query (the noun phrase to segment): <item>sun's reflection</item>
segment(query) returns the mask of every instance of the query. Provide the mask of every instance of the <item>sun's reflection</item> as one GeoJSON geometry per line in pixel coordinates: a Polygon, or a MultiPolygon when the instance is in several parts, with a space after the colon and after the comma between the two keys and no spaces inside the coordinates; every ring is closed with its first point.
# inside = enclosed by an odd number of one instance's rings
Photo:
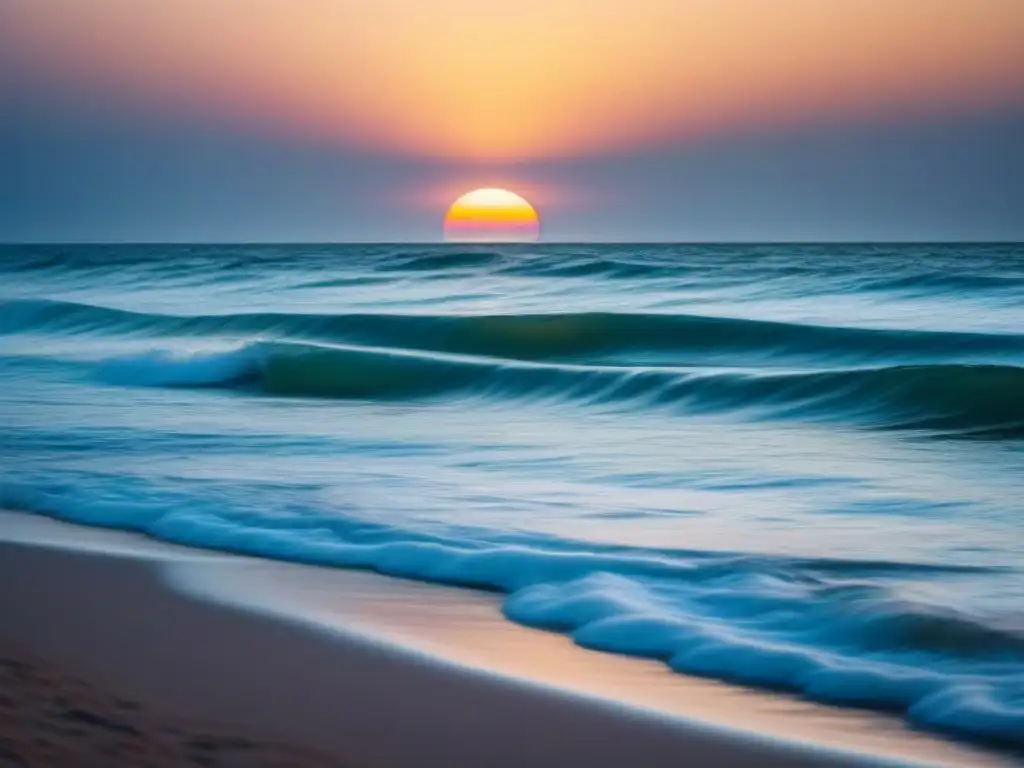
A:
{"type": "Polygon", "coordinates": [[[706,722],[723,723],[750,731],[875,754],[948,764],[993,760],[992,755],[912,731],[898,719],[872,713],[826,707],[792,698],[672,673],[659,661],[630,658],[582,649],[565,636],[519,626],[501,617],[499,597],[489,594],[406,581],[372,574],[253,560],[237,565],[230,558],[219,563],[185,563],[169,566],[174,581],[190,591],[213,594],[218,600],[261,605],[271,613],[294,617],[346,632],[361,631],[492,673],[706,722]]]}

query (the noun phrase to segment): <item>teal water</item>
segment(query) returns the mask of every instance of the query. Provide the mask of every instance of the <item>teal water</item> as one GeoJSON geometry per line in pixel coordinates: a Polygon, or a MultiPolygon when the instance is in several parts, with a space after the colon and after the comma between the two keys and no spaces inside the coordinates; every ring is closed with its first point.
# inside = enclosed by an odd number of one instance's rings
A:
{"type": "Polygon", "coordinates": [[[1022,749],[1024,737],[1024,247],[1007,245],[849,246],[550,246],[92,246],[0,247],[0,505],[88,524],[141,531],[159,539],[297,561],[357,568],[501,592],[508,619],[563,632],[589,648],[661,659],[678,671],[792,691],[816,700],[899,712],[918,726],[1022,749]]]}

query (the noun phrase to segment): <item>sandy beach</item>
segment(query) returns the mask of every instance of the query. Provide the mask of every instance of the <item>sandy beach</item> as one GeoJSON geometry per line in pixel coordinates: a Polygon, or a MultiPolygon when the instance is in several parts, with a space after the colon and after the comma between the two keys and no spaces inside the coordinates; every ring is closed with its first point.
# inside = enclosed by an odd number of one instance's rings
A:
{"type": "Polygon", "coordinates": [[[356,766],[733,765],[737,766],[1010,765],[1010,759],[908,731],[886,718],[847,713],[655,671],[644,662],[576,649],[562,637],[514,626],[500,618],[494,597],[408,584],[376,576],[273,563],[163,545],[127,534],[82,528],[4,512],[0,560],[0,636],[5,712],[0,735],[0,765],[335,765],[356,766]],[[598,676],[588,657],[618,660],[598,676]],[[435,610],[425,610],[433,591],[435,610]]]}

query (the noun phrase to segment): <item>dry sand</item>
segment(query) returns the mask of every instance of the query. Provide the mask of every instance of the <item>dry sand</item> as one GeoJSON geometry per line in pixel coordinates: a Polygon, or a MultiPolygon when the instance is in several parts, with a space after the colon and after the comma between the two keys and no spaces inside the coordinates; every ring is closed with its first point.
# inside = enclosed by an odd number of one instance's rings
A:
{"type": "MultiPolygon", "coordinates": [[[[0,657],[5,658],[4,687],[15,709],[4,712],[0,742],[25,765],[314,765],[379,766],[751,766],[843,766],[907,764],[891,759],[801,743],[615,703],[607,699],[486,670],[487,664],[455,663],[309,613],[288,615],[280,609],[281,593],[264,601],[239,599],[229,574],[269,573],[259,561],[163,546],[130,536],[2,514],[4,542],[0,542],[0,657]],[[97,750],[116,750],[157,760],[95,760],[97,750]],[[211,587],[211,599],[196,597],[203,582],[211,587]],[[219,567],[225,589],[212,589],[219,567]]],[[[922,736],[920,746],[900,751],[935,765],[1010,765],[997,756],[922,736]]],[[[280,565],[310,579],[322,570],[280,565]]],[[[263,583],[267,593],[282,579],[263,583]]]]}
{"type": "Polygon", "coordinates": [[[0,766],[34,767],[39,766],[131,766],[135,768],[173,768],[179,766],[220,766],[224,768],[326,768],[343,765],[336,760],[288,745],[240,736],[235,731],[185,719],[154,715],[137,701],[117,697],[58,670],[22,651],[0,659],[0,766]]]}

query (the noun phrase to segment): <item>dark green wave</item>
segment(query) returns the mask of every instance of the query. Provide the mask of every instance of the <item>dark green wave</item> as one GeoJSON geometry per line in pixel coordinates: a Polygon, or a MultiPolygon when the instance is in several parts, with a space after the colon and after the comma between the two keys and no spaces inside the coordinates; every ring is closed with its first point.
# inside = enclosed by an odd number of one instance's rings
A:
{"type": "Polygon", "coordinates": [[[0,304],[0,333],[99,333],[164,336],[219,336],[341,343],[529,361],[601,362],[619,364],[715,362],[727,365],[776,360],[826,365],[837,363],[1017,362],[1024,359],[1024,335],[848,328],[681,314],[609,313],[605,312],[498,315],[316,314],[265,313],[183,316],[138,313],[69,302],[19,301],[0,304]]]}
{"type": "Polygon", "coordinates": [[[920,429],[961,436],[1016,438],[1024,435],[1024,366],[943,364],[780,373],[683,371],[663,368],[630,369],[559,364],[531,364],[380,349],[265,342],[230,351],[187,358],[147,355],[110,361],[104,368],[106,380],[131,385],[254,389],[270,395],[314,398],[415,401],[428,399],[447,401],[462,397],[486,397],[497,401],[546,400],[623,409],[695,412],[742,412],[753,418],[844,422],[885,429],[920,429]]]}

